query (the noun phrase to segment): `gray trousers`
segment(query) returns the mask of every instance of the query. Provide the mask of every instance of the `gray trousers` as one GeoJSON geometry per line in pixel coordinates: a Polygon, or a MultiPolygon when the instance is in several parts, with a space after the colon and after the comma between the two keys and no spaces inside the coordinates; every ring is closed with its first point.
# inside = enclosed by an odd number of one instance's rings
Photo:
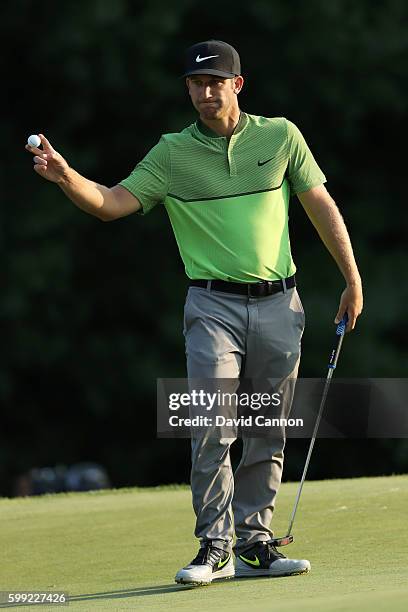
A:
{"type": "MultiPolygon", "coordinates": [[[[184,312],[184,331],[186,347],[188,379],[234,379],[238,388],[239,378],[263,380],[271,379],[280,381],[279,389],[283,391],[282,410],[286,417],[291,406],[300,357],[300,344],[305,322],[302,304],[295,288],[268,297],[256,298],[214,291],[198,287],[189,287],[184,312]]],[[[243,437],[243,452],[241,460],[233,475],[228,449],[235,438],[210,436],[192,437],[192,458],[191,483],[193,506],[196,516],[195,536],[201,540],[210,540],[225,550],[231,551],[235,529],[236,540],[234,551],[239,554],[258,541],[269,541],[273,535],[270,525],[282,474],[285,440],[284,431],[281,436],[255,438],[243,437]]]]}

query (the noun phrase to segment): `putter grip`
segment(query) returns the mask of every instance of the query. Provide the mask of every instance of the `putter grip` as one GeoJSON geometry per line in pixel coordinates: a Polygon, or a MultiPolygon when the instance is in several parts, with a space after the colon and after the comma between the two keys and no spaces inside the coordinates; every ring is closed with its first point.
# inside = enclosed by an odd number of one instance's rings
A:
{"type": "Polygon", "coordinates": [[[328,367],[332,369],[336,368],[338,358],[343,339],[345,332],[346,325],[348,320],[348,316],[346,312],[345,314],[340,322],[337,326],[336,331],[336,338],[335,345],[331,353],[329,361],[328,367]]]}

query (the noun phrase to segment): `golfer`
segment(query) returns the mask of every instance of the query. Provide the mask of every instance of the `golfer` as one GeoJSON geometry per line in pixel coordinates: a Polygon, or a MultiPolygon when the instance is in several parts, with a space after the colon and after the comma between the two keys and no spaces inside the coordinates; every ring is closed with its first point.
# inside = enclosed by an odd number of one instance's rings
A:
{"type": "MultiPolygon", "coordinates": [[[[57,184],[76,206],[104,221],[114,220],[132,213],[146,214],[156,206],[164,206],[169,216],[190,285],[185,305],[184,324],[188,378],[238,380],[242,377],[279,380],[286,415],[291,407],[293,385],[288,384],[297,376],[305,314],[296,288],[294,261],[291,254],[288,229],[288,206],[291,195],[296,194],[321,239],[333,257],[345,280],[335,321],[348,312],[347,332],[352,330],[362,309],[362,286],[347,230],[337,206],[324,186],[326,180],[298,128],[286,118],[268,118],[249,114],[239,109],[238,96],[244,85],[239,55],[233,47],[223,41],[211,40],[193,45],[186,51],[185,78],[189,95],[198,115],[197,121],[179,133],[165,134],[137,165],[129,177],[111,189],[80,176],[41,134],[42,149],[26,146],[34,155],[34,170],[41,176],[57,184]]],[[[191,485],[196,522],[195,535],[201,542],[197,556],[176,574],[176,582],[205,585],[219,578],[266,575],[273,576],[298,574],[310,571],[310,561],[288,559],[273,546],[270,526],[283,468],[284,438],[244,438],[242,460],[233,475],[228,450],[233,439],[206,435],[192,439],[191,485]]]]}

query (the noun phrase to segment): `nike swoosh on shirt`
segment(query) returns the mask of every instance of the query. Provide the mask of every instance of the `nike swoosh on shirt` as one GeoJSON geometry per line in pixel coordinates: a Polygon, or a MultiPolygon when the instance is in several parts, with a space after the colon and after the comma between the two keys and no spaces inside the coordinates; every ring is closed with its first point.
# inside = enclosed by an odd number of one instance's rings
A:
{"type": "Polygon", "coordinates": [[[262,166],[264,165],[273,159],[274,159],[275,156],[267,160],[260,162],[262,161],[258,161],[258,166],[262,166]]]}
{"type": "Polygon", "coordinates": [[[219,57],[219,55],[213,55],[200,58],[200,56],[199,54],[196,58],[196,62],[198,63],[212,58],[219,57]]]}

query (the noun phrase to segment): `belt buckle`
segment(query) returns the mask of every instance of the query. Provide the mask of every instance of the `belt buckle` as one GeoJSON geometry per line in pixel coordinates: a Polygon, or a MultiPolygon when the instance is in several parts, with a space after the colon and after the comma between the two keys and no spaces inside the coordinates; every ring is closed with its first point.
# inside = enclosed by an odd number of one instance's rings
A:
{"type": "Polygon", "coordinates": [[[283,281],[262,280],[262,281],[248,285],[248,295],[254,297],[264,297],[268,296],[273,295],[282,291],[283,291],[283,281]],[[255,291],[252,295],[251,290],[253,284],[256,289],[256,293],[255,291]]]}
{"type": "Polygon", "coordinates": [[[268,281],[263,280],[255,283],[252,283],[248,284],[248,296],[251,297],[263,297],[270,294],[268,293],[269,285],[268,281]],[[254,290],[252,293],[252,289],[254,290]]]}
{"type": "Polygon", "coordinates": [[[274,282],[269,280],[265,280],[261,282],[262,286],[261,297],[266,297],[272,295],[276,293],[275,286],[274,282]]]}
{"type": "Polygon", "coordinates": [[[266,295],[269,296],[275,293],[275,286],[273,282],[268,280],[269,281],[265,281],[266,289],[266,295]]]}

